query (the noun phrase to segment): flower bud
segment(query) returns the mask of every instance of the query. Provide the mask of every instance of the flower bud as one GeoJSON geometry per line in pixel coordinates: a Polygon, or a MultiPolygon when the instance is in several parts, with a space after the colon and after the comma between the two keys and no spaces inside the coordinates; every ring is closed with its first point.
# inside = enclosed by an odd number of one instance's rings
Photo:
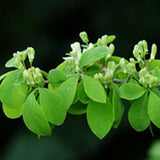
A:
{"type": "Polygon", "coordinates": [[[135,62],[134,58],[131,58],[129,59],[130,63],[135,64],[135,62]]]}
{"type": "Polygon", "coordinates": [[[125,59],[123,58],[121,58],[120,62],[120,66],[123,72],[126,73],[127,72],[126,67],[125,59]]]}
{"type": "Polygon", "coordinates": [[[19,58],[16,58],[15,60],[15,64],[16,68],[20,69],[23,68],[24,68],[24,67],[19,58]]]}
{"type": "Polygon", "coordinates": [[[95,79],[98,80],[99,80],[99,75],[96,73],[94,76],[95,79]]]}
{"type": "Polygon", "coordinates": [[[141,41],[140,40],[138,44],[139,52],[141,53],[145,52],[143,50],[143,42],[141,41]]]}
{"type": "Polygon", "coordinates": [[[145,76],[147,73],[147,69],[145,68],[141,69],[139,72],[139,76],[140,78],[145,77],[145,76]]]}
{"type": "Polygon", "coordinates": [[[147,54],[148,50],[148,46],[146,41],[144,40],[142,41],[143,45],[144,52],[146,52],[147,54]]]}
{"type": "Polygon", "coordinates": [[[116,67],[116,65],[114,61],[109,61],[107,65],[107,71],[111,71],[113,73],[115,71],[116,67]]]}
{"type": "Polygon", "coordinates": [[[112,55],[115,49],[115,46],[112,44],[110,44],[109,47],[109,51],[110,57],[112,55]]]}
{"type": "Polygon", "coordinates": [[[133,50],[133,54],[135,58],[136,58],[139,62],[141,58],[140,57],[138,45],[135,45],[133,50]]]}
{"type": "Polygon", "coordinates": [[[153,77],[150,78],[149,85],[150,88],[158,85],[159,81],[158,77],[151,76],[153,77]]]}
{"type": "Polygon", "coordinates": [[[151,49],[151,53],[150,58],[151,60],[155,59],[156,54],[157,52],[157,48],[156,44],[153,44],[151,49]]]}
{"type": "Polygon", "coordinates": [[[21,61],[25,61],[27,55],[27,51],[25,50],[21,52],[20,53],[20,57],[21,61]]]}
{"type": "Polygon", "coordinates": [[[107,41],[108,35],[103,35],[101,38],[101,42],[103,46],[106,46],[107,45],[107,41]]]}
{"type": "Polygon", "coordinates": [[[139,83],[146,87],[147,87],[147,82],[144,77],[143,77],[139,79],[139,83]]]}
{"type": "Polygon", "coordinates": [[[88,36],[86,32],[80,32],[80,35],[79,35],[82,41],[86,44],[88,44],[88,40],[89,42],[88,37],[88,36]]]}
{"type": "Polygon", "coordinates": [[[34,59],[35,54],[35,50],[31,47],[28,47],[27,50],[29,61],[31,65],[34,59]]]}
{"type": "Polygon", "coordinates": [[[126,65],[126,69],[128,73],[132,74],[136,72],[136,68],[134,63],[129,63],[126,65]]]}

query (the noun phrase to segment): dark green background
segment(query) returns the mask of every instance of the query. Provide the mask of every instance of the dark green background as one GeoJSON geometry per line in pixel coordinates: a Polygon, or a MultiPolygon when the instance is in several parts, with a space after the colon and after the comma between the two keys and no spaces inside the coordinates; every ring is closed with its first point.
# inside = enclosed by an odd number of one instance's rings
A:
{"type": "MultiPolygon", "coordinates": [[[[150,48],[152,43],[156,43],[159,49],[160,25],[160,2],[155,0],[124,0],[120,1],[116,0],[111,1],[99,0],[95,1],[87,0],[0,0],[0,72],[2,73],[6,70],[4,67],[5,62],[10,58],[14,52],[23,50],[30,46],[34,47],[36,51],[35,65],[48,72],[51,69],[55,67],[62,61],[62,57],[66,52],[70,51],[70,44],[76,41],[80,41],[79,36],[79,32],[83,31],[87,31],[89,35],[89,39],[94,42],[101,36],[105,34],[115,34],[117,38],[114,43],[116,47],[115,55],[123,56],[128,59],[131,55],[134,44],[143,39],[147,40],[150,48]]],[[[143,160],[146,155],[147,150],[153,139],[159,138],[159,130],[154,127],[155,137],[153,138],[148,130],[140,133],[135,132],[130,126],[127,119],[127,111],[129,107],[127,104],[125,111],[125,116],[122,123],[118,129],[112,129],[110,133],[101,141],[91,133],[86,122],[85,115],[81,116],[74,116],[68,115],[64,124],[60,127],[56,127],[53,131],[53,135],[49,137],[43,137],[39,139],[29,131],[24,125],[22,119],[14,120],[9,120],[1,112],[0,119],[0,159],[5,160],[92,160],[103,160],[107,159],[132,160],[143,160]]]]}

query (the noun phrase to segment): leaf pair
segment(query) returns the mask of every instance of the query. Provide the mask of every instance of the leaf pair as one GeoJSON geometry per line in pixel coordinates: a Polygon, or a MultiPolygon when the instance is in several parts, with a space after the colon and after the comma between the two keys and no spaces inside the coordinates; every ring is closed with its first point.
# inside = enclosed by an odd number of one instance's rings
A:
{"type": "Polygon", "coordinates": [[[51,129],[50,124],[56,125],[60,125],[64,122],[67,112],[68,109],[72,103],[75,95],[78,79],[78,76],[77,76],[70,78],[62,83],[56,91],[51,90],[43,88],[39,88],[37,94],[35,89],[28,97],[24,105],[23,114],[23,118],[26,125],[31,131],[39,135],[50,135],[51,133],[51,129]]]}
{"type": "Polygon", "coordinates": [[[133,128],[137,131],[142,131],[146,129],[149,126],[150,122],[148,115],[147,107],[148,103],[148,99],[147,90],[146,88],[142,87],[135,81],[131,81],[127,83],[126,83],[119,88],[120,94],[120,98],[121,98],[132,101],[131,102],[131,106],[128,113],[128,118],[130,123],[132,127],[133,128]]]}
{"type": "Polygon", "coordinates": [[[61,125],[63,122],[66,116],[66,110],[64,102],[60,95],[58,94],[54,91],[43,88],[39,88],[38,91],[39,93],[38,100],[36,100],[36,95],[35,97],[34,91],[29,95],[24,105],[23,114],[23,119],[27,127],[33,132],[39,135],[47,135],[51,134],[51,129],[49,123],[49,122],[55,125],[61,125]]]}

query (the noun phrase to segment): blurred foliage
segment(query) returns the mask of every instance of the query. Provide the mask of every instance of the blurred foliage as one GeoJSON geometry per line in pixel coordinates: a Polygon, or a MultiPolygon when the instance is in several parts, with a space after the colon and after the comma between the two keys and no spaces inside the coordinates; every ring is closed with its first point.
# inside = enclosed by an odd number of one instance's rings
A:
{"type": "Polygon", "coordinates": [[[159,160],[160,158],[160,139],[156,139],[158,140],[154,140],[150,147],[148,151],[148,157],[150,157],[146,160],[159,160]]]}
{"type": "MultiPolygon", "coordinates": [[[[69,45],[76,41],[81,41],[77,38],[79,33],[84,30],[89,34],[89,38],[95,41],[101,36],[105,34],[113,34],[117,37],[115,41],[116,51],[116,55],[130,57],[132,53],[133,45],[142,39],[146,39],[149,43],[149,44],[156,43],[159,49],[160,38],[160,11],[159,9],[160,1],[156,0],[134,0],[110,1],[102,0],[98,1],[72,0],[14,0],[1,0],[0,5],[0,59],[1,73],[5,71],[4,65],[7,60],[12,57],[12,55],[15,51],[24,49],[31,46],[35,48],[37,54],[36,63],[41,69],[48,71],[56,66],[62,61],[61,58],[66,52],[70,51],[69,45]]],[[[148,130],[142,133],[137,133],[133,131],[126,120],[128,118],[124,118],[122,124],[122,129],[115,132],[113,131],[102,141],[93,138],[86,128],[86,122],[69,115],[66,123],[68,127],[62,126],[62,129],[57,128],[57,134],[53,132],[53,136],[49,138],[38,139],[28,134],[27,130],[23,127],[23,122],[21,119],[13,121],[6,118],[1,113],[0,120],[1,124],[0,141],[1,142],[0,149],[0,159],[7,160],[31,159],[48,160],[54,159],[55,160],[62,160],[72,159],[76,160],[81,159],[90,160],[101,160],[110,157],[110,159],[135,160],[141,160],[145,158],[146,151],[152,140],[152,138],[148,130]],[[131,129],[126,130],[127,126],[131,129]],[[67,129],[67,127],[72,129],[67,129]]],[[[153,127],[153,129],[157,138],[159,132],[153,127]]]]}

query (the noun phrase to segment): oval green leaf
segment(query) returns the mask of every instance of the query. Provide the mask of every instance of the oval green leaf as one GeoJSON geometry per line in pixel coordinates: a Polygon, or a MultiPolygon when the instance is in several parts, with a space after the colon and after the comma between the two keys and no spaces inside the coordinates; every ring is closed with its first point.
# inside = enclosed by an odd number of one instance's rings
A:
{"type": "Polygon", "coordinates": [[[48,135],[52,134],[51,133],[50,125],[49,124],[46,116],[42,108],[36,100],[35,97],[34,92],[32,92],[28,97],[24,105],[23,112],[23,119],[25,124],[28,128],[30,130],[36,134],[40,136],[43,135],[43,136],[48,135]]]}
{"type": "Polygon", "coordinates": [[[149,126],[150,122],[148,115],[147,107],[148,103],[148,96],[149,95],[145,94],[143,96],[133,101],[133,102],[129,110],[128,114],[128,118],[131,125],[133,129],[135,129],[137,131],[144,131],[149,126]]]}
{"type": "Polygon", "coordinates": [[[100,82],[93,78],[86,75],[83,75],[82,78],[83,83],[85,91],[88,97],[92,99],[93,101],[101,103],[106,103],[106,93],[103,87],[100,82]]]}
{"type": "Polygon", "coordinates": [[[122,119],[124,111],[124,107],[123,102],[122,104],[120,97],[119,99],[119,94],[118,87],[114,84],[112,84],[113,89],[112,98],[113,115],[114,122],[113,123],[113,127],[117,128],[119,125],[122,119]]]}
{"type": "Polygon", "coordinates": [[[99,46],[101,47],[97,47],[90,49],[83,53],[79,61],[79,65],[81,69],[83,67],[85,66],[95,62],[105,57],[109,52],[109,51],[108,47],[104,46],[99,46]]]}
{"type": "Polygon", "coordinates": [[[90,101],[87,107],[87,120],[90,128],[95,135],[100,139],[102,139],[107,135],[111,128],[113,123],[113,119],[112,106],[110,101],[108,97],[106,103],[106,104],[94,102],[95,101],[90,101]]]}
{"type": "Polygon", "coordinates": [[[23,74],[22,70],[18,70],[11,72],[2,82],[0,86],[0,98],[3,104],[4,104],[9,107],[17,107],[21,106],[25,102],[27,94],[28,88],[25,82],[22,81],[22,74],[23,74]]]}
{"type": "Polygon", "coordinates": [[[85,113],[86,113],[86,105],[81,103],[79,100],[77,103],[72,104],[68,110],[68,113],[75,115],[81,115],[85,113]]]}
{"type": "Polygon", "coordinates": [[[57,91],[56,89],[57,93],[59,93],[65,102],[66,108],[67,109],[70,107],[73,102],[76,92],[78,80],[79,77],[77,76],[73,76],[75,77],[72,77],[63,82],[57,89],[57,91]]]}
{"type": "Polygon", "coordinates": [[[155,93],[151,91],[149,96],[148,107],[148,115],[153,124],[155,124],[159,129],[160,127],[160,97],[158,97],[155,93]]]}
{"type": "Polygon", "coordinates": [[[78,98],[82,103],[87,104],[89,102],[89,98],[85,92],[84,88],[83,83],[81,80],[80,83],[79,82],[77,90],[78,98]]]}
{"type": "Polygon", "coordinates": [[[48,78],[49,82],[51,83],[53,87],[58,87],[61,83],[67,79],[67,75],[62,71],[57,69],[53,69],[49,71],[48,78]]]}
{"type": "Polygon", "coordinates": [[[39,92],[40,94],[39,96],[40,100],[40,104],[43,109],[44,112],[49,122],[50,122],[56,125],[60,125],[64,122],[66,115],[67,112],[66,109],[64,102],[60,95],[54,91],[47,89],[43,88],[39,88],[39,92]]]}
{"type": "Polygon", "coordinates": [[[119,94],[120,98],[122,98],[128,100],[132,100],[136,99],[140,97],[145,93],[147,92],[147,89],[145,88],[140,86],[140,85],[130,82],[128,83],[126,83],[122,85],[119,89],[119,94]]]}
{"type": "Polygon", "coordinates": [[[11,119],[15,119],[20,117],[22,115],[23,111],[23,105],[20,106],[15,108],[6,106],[5,104],[2,105],[3,111],[6,116],[7,117],[11,119]]]}

